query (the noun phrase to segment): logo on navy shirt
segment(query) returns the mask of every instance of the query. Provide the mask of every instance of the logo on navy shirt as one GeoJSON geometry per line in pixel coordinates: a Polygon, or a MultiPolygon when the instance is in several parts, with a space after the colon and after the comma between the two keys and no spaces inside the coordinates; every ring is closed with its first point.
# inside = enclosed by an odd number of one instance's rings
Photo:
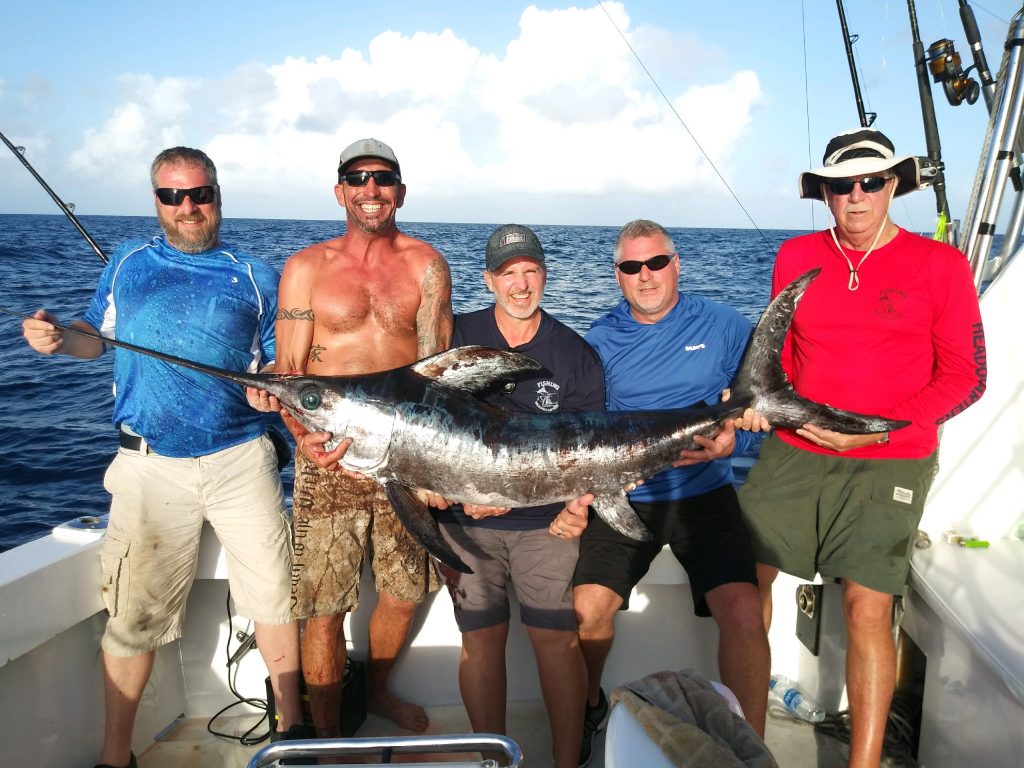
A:
{"type": "Polygon", "coordinates": [[[535,402],[536,407],[541,411],[546,412],[552,412],[559,409],[559,401],[558,396],[560,387],[556,382],[548,380],[542,380],[537,383],[537,396],[535,402]]]}

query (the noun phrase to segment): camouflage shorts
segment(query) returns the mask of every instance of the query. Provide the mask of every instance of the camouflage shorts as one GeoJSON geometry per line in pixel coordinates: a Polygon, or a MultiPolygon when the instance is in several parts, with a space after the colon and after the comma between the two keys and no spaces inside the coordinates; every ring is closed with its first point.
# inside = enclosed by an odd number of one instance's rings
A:
{"type": "Polygon", "coordinates": [[[418,603],[441,585],[426,550],[413,540],[396,516],[382,488],[372,480],[351,478],[342,472],[322,470],[297,452],[293,498],[293,518],[295,545],[292,575],[292,612],[298,618],[329,616],[355,610],[358,604],[360,575],[368,545],[372,545],[372,568],[377,589],[405,601],[418,603]]]}

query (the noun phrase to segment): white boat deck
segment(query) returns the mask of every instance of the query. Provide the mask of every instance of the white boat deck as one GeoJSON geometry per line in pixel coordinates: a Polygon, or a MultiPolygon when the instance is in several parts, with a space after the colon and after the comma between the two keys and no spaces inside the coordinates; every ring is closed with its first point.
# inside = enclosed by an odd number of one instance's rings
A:
{"type": "MultiPolygon", "coordinates": [[[[268,742],[253,746],[243,746],[228,739],[215,737],[206,732],[207,719],[192,718],[182,721],[138,757],[139,768],[205,768],[209,766],[228,768],[244,768],[255,753],[268,742]]],[[[766,742],[782,768],[841,768],[846,765],[847,747],[831,737],[816,733],[811,724],[769,717],[766,742]]],[[[523,750],[525,766],[549,765],[551,747],[543,706],[540,702],[511,702],[509,708],[509,732],[523,750]]],[[[429,708],[432,725],[429,733],[470,733],[468,718],[461,704],[429,708]]],[[[411,735],[395,728],[389,721],[370,715],[356,736],[411,735]]],[[[242,733],[252,726],[259,716],[241,716],[218,720],[218,727],[226,732],[242,733]]],[[[450,759],[470,760],[479,758],[471,754],[452,755],[433,754],[394,756],[394,762],[426,762],[450,759]]],[[[603,732],[598,738],[591,764],[592,768],[604,768],[603,732]]],[[[899,766],[901,763],[885,762],[886,766],[899,766]]]]}
{"type": "MultiPolygon", "coordinates": [[[[0,733],[0,765],[85,766],[98,755],[102,734],[102,674],[97,648],[104,623],[98,596],[98,542],[68,543],[49,537],[0,555],[0,570],[12,577],[0,586],[0,652],[7,660],[0,668],[0,704],[9,726],[0,733]],[[60,680],[52,696],[26,696],[24,692],[60,680]]],[[[237,649],[235,633],[248,627],[245,619],[225,616],[226,572],[215,537],[205,536],[197,581],[190,596],[184,638],[161,649],[137,722],[135,749],[143,768],[177,768],[186,766],[245,765],[258,747],[240,747],[206,732],[208,717],[235,699],[226,684],[226,643],[237,649]]],[[[630,610],[619,615],[616,641],[603,678],[606,690],[660,669],[693,668],[711,678],[716,677],[717,630],[711,619],[695,620],[684,573],[668,552],[662,554],[634,593],[630,610]]],[[[448,595],[441,591],[420,610],[411,644],[395,668],[392,685],[403,697],[428,706],[434,733],[468,733],[470,729],[458,692],[457,673],[459,640],[448,595]]],[[[549,765],[550,742],[530,647],[515,618],[509,642],[509,735],[521,745],[529,765],[549,765]]],[[[828,768],[845,764],[841,748],[806,725],[771,721],[768,742],[783,766],[828,768]]],[[[782,649],[792,644],[795,601],[779,600],[775,670],[799,680],[804,665],[799,656],[782,649]]],[[[263,699],[265,670],[258,653],[248,652],[237,669],[236,688],[243,696],[263,699]]],[[[363,606],[348,620],[353,656],[364,659],[367,622],[375,600],[369,576],[363,582],[363,606]]],[[[216,723],[219,730],[244,732],[258,721],[262,713],[241,706],[216,723]]],[[[369,716],[359,736],[402,735],[389,722],[369,716]]],[[[600,741],[592,764],[598,768],[604,764],[600,741]]]]}

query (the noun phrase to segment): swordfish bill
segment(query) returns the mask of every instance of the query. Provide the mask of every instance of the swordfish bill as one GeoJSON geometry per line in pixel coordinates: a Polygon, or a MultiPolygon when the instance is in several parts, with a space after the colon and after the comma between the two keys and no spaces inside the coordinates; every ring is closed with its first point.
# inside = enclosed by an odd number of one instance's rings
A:
{"type": "MultiPolygon", "coordinates": [[[[502,507],[518,507],[566,501],[589,492],[595,494],[594,510],[613,528],[639,541],[652,537],[629,504],[624,489],[669,467],[681,450],[695,448],[694,435],[715,436],[726,422],[751,407],[763,414],[773,425],[795,428],[809,422],[847,435],[894,431],[910,423],[834,409],[796,395],[781,367],[781,350],[799,299],[820,270],[806,272],[778,294],[762,315],[746,351],[729,400],[709,407],[665,410],[541,414],[505,411],[478,400],[477,393],[541,366],[521,354],[480,347],[453,348],[398,369],[358,376],[320,376],[241,373],[215,368],[107,338],[106,343],[272,393],[308,430],[332,432],[328,451],[346,437],[354,440],[340,462],[344,468],[368,475],[383,486],[400,520],[430,554],[456,570],[470,572],[440,535],[435,520],[413,490],[428,489],[452,501],[502,507]]],[[[60,326],[75,333],[94,334],[60,326]]]]}

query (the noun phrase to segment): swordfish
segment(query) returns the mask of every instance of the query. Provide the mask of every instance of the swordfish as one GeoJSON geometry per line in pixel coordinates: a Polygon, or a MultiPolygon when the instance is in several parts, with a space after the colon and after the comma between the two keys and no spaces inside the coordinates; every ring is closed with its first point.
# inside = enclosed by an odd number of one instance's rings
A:
{"type": "MultiPolygon", "coordinates": [[[[328,451],[345,438],[354,439],[341,461],[342,466],[372,478],[383,486],[401,522],[432,556],[458,571],[470,572],[441,536],[434,518],[413,491],[424,488],[456,502],[503,507],[515,507],[560,502],[593,492],[595,512],[618,531],[637,540],[649,540],[651,535],[630,506],[624,489],[669,467],[683,449],[697,448],[694,435],[715,436],[725,423],[751,406],[774,425],[795,428],[809,422],[841,433],[864,434],[897,430],[910,423],[839,410],[800,397],[788,382],[780,362],[782,347],[798,302],[820,268],[798,277],[770,303],[758,323],[726,402],[707,407],[666,410],[544,414],[505,411],[482,402],[476,394],[542,366],[521,354],[482,347],[453,348],[401,368],[367,375],[331,376],[233,372],[189,361],[125,342],[102,338],[103,342],[272,393],[307,430],[332,432],[328,451]]],[[[57,326],[72,332],[93,336],[79,329],[57,326]]]]}

